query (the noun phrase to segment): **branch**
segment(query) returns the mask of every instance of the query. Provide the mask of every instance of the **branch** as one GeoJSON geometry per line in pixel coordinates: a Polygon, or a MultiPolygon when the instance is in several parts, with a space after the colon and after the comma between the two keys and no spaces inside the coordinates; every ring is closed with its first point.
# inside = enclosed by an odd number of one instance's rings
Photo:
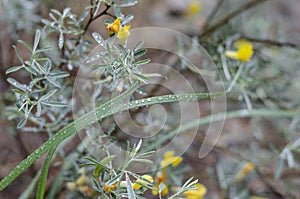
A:
{"type": "Polygon", "coordinates": [[[218,1],[214,6],[212,10],[206,19],[202,27],[200,34],[204,33],[202,32],[206,32],[206,31],[209,27],[210,22],[211,22],[216,15],[218,11],[221,7],[221,6],[224,1],[225,0],[218,0],[218,1]]]}
{"type": "Polygon", "coordinates": [[[264,39],[254,38],[246,36],[241,36],[242,39],[245,39],[251,42],[258,43],[260,43],[274,46],[281,47],[289,47],[297,49],[300,49],[300,46],[299,46],[296,44],[288,42],[284,42],[268,39],[264,39]]]}
{"type": "Polygon", "coordinates": [[[217,22],[205,31],[199,34],[199,41],[202,37],[206,36],[211,33],[215,31],[222,26],[229,22],[232,18],[236,17],[246,11],[258,5],[267,1],[269,0],[253,0],[245,4],[239,8],[233,11],[226,16],[218,22],[217,22]]]}

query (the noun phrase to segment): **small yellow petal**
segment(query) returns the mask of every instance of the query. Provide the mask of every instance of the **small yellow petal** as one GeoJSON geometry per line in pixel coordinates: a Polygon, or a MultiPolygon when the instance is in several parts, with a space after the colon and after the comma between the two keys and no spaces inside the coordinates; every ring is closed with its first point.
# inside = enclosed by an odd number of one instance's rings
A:
{"type": "Polygon", "coordinates": [[[225,51],[225,54],[228,58],[233,59],[239,60],[245,62],[250,60],[253,54],[253,47],[251,43],[245,40],[242,39],[235,42],[234,45],[237,49],[237,51],[225,51]]]}
{"type": "Polygon", "coordinates": [[[243,168],[236,174],[235,178],[238,182],[239,181],[241,180],[246,176],[252,171],[255,169],[255,165],[253,163],[249,162],[247,162],[243,168]]]}
{"type": "Polygon", "coordinates": [[[114,22],[108,25],[107,26],[106,28],[110,35],[115,33],[119,32],[121,25],[121,20],[119,16],[114,22]]]}
{"type": "Polygon", "coordinates": [[[77,183],[71,182],[67,182],[66,186],[69,190],[73,190],[77,187],[76,184],[77,183]]]}
{"type": "Polygon", "coordinates": [[[149,175],[144,175],[140,177],[142,178],[141,179],[137,179],[135,183],[133,185],[133,189],[136,190],[140,188],[144,185],[145,186],[147,185],[148,187],[149,184],[154,182],[153,178],[149,175]]]}
{"type": "Polygon", "coordinates": [[[131,26],[125,26],[118,32],[117,36],[119,39],[121,44],[124,44],[126,39],[130,36],[129,28],[130,30],[131,26]]]}
{"type": "Polygon", "coordinates": [[[187,199],[202,199],[205,194],[207,193],[207,189],[203,184],[197,183],[196,183],[194,187],[196,188],[195,190],[191,190],[184,192],[184,196],[185,195],[187,199]]]}
{"type": "Polygon", "coordinates": [[[231,51],[227,50],[229,51],[225,51],[225,56],[231,59],[238,59],[238,53],[235,51],[231,51]]]}
{"type": "Polygon", "coordinates": [[[76,184],[79,186],[84,184],[87,180],[86,176],[84,175],[86,174],[82,174],[76,181],[76,184]]]}

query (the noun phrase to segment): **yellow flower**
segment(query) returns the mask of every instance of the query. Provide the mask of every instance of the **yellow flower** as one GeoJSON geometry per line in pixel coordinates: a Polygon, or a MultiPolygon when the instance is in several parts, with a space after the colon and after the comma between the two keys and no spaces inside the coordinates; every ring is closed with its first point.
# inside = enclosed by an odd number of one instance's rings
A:
{"type": "Polygon", "coordinates": [[[77,187],[76,183],[72,182],[67,182],[67,185],[66,185],[69,190],[73,190],[77,187]]]}
{"type": "Polygon", "coordinates": [[[188,16],[194,16],[200,12],[202,8],[202,6],[200,2],[199,1],[195,1],[195,0],[191,2],[188,7],[186,12],[188,16]]]}
{"type": "Polygon", "coordinates": [[[142,187],[143,186],[148,186],[154,182],[153,178],[149,175],[145,175],[141,176],[141,178],[137,179],[135,183],[133,185],[133,189],[136,190],[142,187]]]}
{"type": "Polygon", "coordinates": [[[178,156],[174,156],[174,151],[167,151],[164,155],[164,157],[162,161],[160,163],[161,167],[165,168],[171,164],[173,167],[177,167],[182,161],[182,157],[178,156]]]}
{"type": "Polygon", "coordinates": [[[130,34],[129,29],[132,27],[128,25],[129,26],[126,26],[122,27],[120,31],[118,32],[117,36],[119,39],[121,44],[124,44],[126,39],[128,38],[130,34]]]}
{"type": "Polygon", "coordinates": [[[106,26],[108,32],[110,35],[115,33],[119,32],[121,25],[121,20],[119,16],[114,22],[108,25],[107,24],[107,28],[106,26]]]}
{"type": "Polygon", "coordinates": [[[76,180],[76,185],[79,186],[84,185],[82,184],[86,183],[87,179],[85,174],[83,172],[80,177],[76,180]]]}
{"type": "Polygon", "coordinates": [[[193,186],[197,189],[193,190],[191,190],[184,192],[185,197],[188,199],[202,199],[205,194],[207,193],[207,189],[203,184],[197,183],[193,186]]]}
{"type": "Polygon", "coordinates": [[[112,190],[116,188],[116,184],[111,184],[113,185],[107,186],[106,183],[103,187],[103,189],[106,193],[110,193],[112,190]]]}
{"type": "Polygon", "coordinates": [[[247,162],[243,168],[239,171],[235,177],[236,180],[239,181],[241,180],[252,171],[255,169],[255,165],[253,163],[249,162],[247,162]]]}
{"type": "Polygon", "coordinates": [[[235,59],[239,60],[244,62],[249,61],[253,54],[253,45],[247,41],[245,40],[238,40],[234,45],[237,49],[237,51],[231,51],[229,50],[225,51],[225,54],[228,58],[235,59]]]}
{"type": "Polygon", "coordinates": [[[156,190],[152,190],[152,194],[154,195],[158,195],[159,186],[161,183],[165,184],[165,187],[162,191],[161,193],[163,197],[164,196],[168,194],[168,190],[169,190],[167,185],[165,183],[166,181],[166,177],[167,177],[165,172],[158,172],[155,179],[155,184],[156,184],[153,188],[156,190]]]}

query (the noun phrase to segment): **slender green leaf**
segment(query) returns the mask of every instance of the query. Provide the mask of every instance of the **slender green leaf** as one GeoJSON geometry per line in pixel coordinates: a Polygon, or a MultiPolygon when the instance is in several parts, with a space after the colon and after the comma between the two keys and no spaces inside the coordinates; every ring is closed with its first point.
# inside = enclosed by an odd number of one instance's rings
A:
{"type": "Polygon", "coordinates": [[[136,196],[132,186],[132,182],[131,182],[129,177],[127,173],[126,174],[126,180],[127,188],[128,198],[131,199],[136,199],[136,196]]]}
{"type": "Polygon", "coordinates": [[[40,103],[44,105],[55,107],[66,107],[67,105],[68,104],[57,101],[41,101],[40,103]]]}
{"type": "Polygon", "coordinates": [[[23,65],[24,63],[24,61],[17,47],[15,46],[12,47],[16,50],[15,51],[17,56],[19,60],[23,65]]]}
{"type": "Polygon", "coordinates": [[[10,68],[6,70],[6,74],[7,74],[18,71],[19,70],[23,68],[25,66],[24,65],[20,66],[10,67],[10,68]]]}
{"type": "Polygon", "coordinates": [[[50,149],[42,167],[41,172],[41,174],[38,182],[38,186],[37,190],[36,199],[43,199],[44,197],[45,190],[46,186],[47,179],[49,167],[50,167],[51,161],[56,150],[56,147],[54,147],[50,149]]]}
{"type": "Polygon", "coordinates": [[[136,5],[138,2],[137,0],[126,0],[122,2],[117,5],[119,7],[127,7],[136,5]]]}
{"type": "Polygon", "coordinates": [[[33,48],[32,52],[34,53],[36,50],[38,46],[40,40],[41,32],[38,28],[36,31],[34,42],[33,48]]]}
{"type": "Polygon", "coordinates": [[[7,81],[13,86],[25,92],[27,91],[27,89],[26,85],[20,83],[16,80],[12,78],[8,78],[7,81]]]}

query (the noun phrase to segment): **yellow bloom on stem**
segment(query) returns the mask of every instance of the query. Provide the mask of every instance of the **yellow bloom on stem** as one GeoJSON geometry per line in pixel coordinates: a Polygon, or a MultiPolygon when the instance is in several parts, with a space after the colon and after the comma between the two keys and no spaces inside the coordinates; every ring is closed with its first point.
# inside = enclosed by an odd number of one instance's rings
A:
{"type": "Polygon", "coordinates": [[[242,179],[252,171],[255,169],[255,165],[253,163],[249,162],[247,162],[243,168],[236,174],[235,179],[238,181],[242,180],[242,179]]]}
{"type": "Polygon", "coordinates": [[[182,161],[182,157],[178,156],[174,156],[174,151],[167,151],[164,155],[164,157],[162,161],[160,163],[161,167],[165,168],[171,164],[173,167],[177,167],[182,161]]]}
{"type": "Polygon", "coordinates": [[[202,8],[202,6],[200,2],[199,1],[195,1],[195,0],[191,2],[188,7],[186,12],[188,16],[194,16],[200,12],[202,8]]]}
{"type": "Polygon", "coordinates": [[[202,199],[205,194],[207,193],[207,189],[203,184],[197,183],[193,186],[197,189],[193,190],[191,190],[184,192],[185,197],[188,199],[202,199]]]}
{"type": "Polygon", "coordinates": [[[119,32],[121,25],[121,20],[119,16],[114,22],[108,25],[107,24],[107,28],[106,26],[108,32],[110,35],[115,33],[119,32]]]}
{"type": "Polygon", "coordinates": [[[165,184],[166,180],[166,176],[167,177],[165,172],[158,172],[155,179],[155,184],[156,184],[153,188],[156,190],[152,190],[152,194],[154,195],[158,195],[159,186],[162,182],[165,186],[165,188],[161,191],[161,195],[163,196],[167,195],[169,190],[167,185],[165,184]]]}
{"type": "Polygon", "coordinates": [[[113,185],[107,186],[106,183],[103,187],[103,189],[106,193],[110,193],[112,190],[116,188],[116,184],[111,184],[113,185]]]}
{"type": "Polygon", "coordinates": [[[149,175],[145,175],[141,176],[141,178],[137,179],[135,183],[133,185],[133,189],[136,190],[142,187],[143,186],[148,186],[154,182],[153,178],[149,175]]]}
{"type": "Polygon", "coordinates": [[[237,49],[237,51],[231,51],[229,50],[225,51],[225,55],[229,58],[239,60],[245,62],[250,60],[253,54],[253,45],[247,41],[245,40],[238,40],[234,45],[237,49]]]}
{"type": "Polygon", "coordinates": [[[121,44],[124,44],[126,39],[128,38],[130,34],[129,29],[132,27],[128,25],[129,26],[126,26],[122,27],[120,31],[118,32],[117,36],[119,39],[121,44]]]}

